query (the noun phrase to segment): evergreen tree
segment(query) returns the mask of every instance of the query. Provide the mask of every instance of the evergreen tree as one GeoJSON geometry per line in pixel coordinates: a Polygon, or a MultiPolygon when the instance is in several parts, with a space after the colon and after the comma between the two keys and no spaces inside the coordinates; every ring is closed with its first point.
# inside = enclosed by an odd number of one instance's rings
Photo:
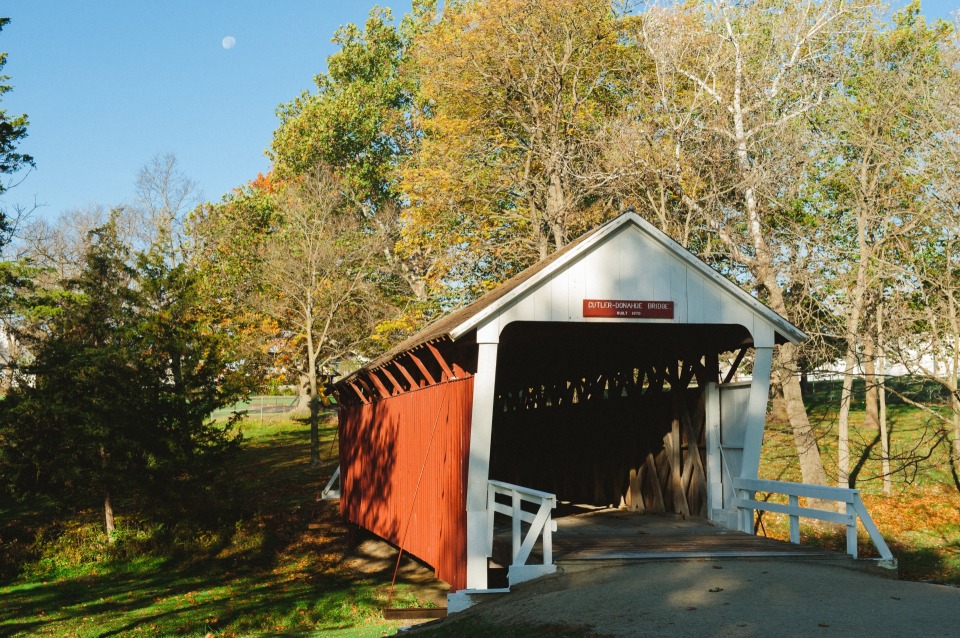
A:
{"type": "Polygon", "coordinates": [[[153,251],[137,257],[134,268],[128,249],[119,241],[114,221],[95,231],[81,274],[67,285],[68,292],[52,322],[49,336],[36,344],[35,360],[0,406],[0,475],[14,497],[43,493],[62,501],[103,502],[107,534],[112,538],[114,504],[117,498],[132,496],[157,497],[181,492],[182,483],[200,477],[240,443],[232,423],[217,425],[208,420],[211,410],[233,401],[239,392],[218,352],[216,336],[207,332],[192,310],[194,283],[185,266],[171,267],[153,251]]]}

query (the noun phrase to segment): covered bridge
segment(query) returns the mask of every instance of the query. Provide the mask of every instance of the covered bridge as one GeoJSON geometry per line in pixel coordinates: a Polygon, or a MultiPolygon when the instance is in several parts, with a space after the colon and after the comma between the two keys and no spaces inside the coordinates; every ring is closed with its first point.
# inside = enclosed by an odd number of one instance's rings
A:
{"type": "Polygon", "coordinates": [[[603,225],[464,308],[440,320],[336,384],[340,398],[341,510],[346,519],[371,531],[430,564],[454,590],[486,590],[495,511],[514,515],[514,545],[511,583],[552,570],[550,509],[560,500],[703,517],[728,527],[750,529],[753,511],[737,507],[733,479],[757,479],[774,344],[805,340],[804,333],[730,282],[634,213],[626,213],[603,225]],[[752,381],[732,383],[733,374],[747,352],[752,352],[752,381]],[[527,565],[534,542],[541,548],[541,564],[527,565]]]}

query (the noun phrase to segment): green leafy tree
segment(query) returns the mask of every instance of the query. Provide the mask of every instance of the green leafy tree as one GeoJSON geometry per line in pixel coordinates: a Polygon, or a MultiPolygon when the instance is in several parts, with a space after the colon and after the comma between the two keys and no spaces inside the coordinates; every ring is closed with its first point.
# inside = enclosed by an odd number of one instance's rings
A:
{"type": "Polygon", "coordinates": [[[319,464],[319,416],[325,398],[322,375],[338,371],[342,365],[360,355],[369,356],[383,349],[374,328],[394,311],[379,285],[378,263],[383,249],[383,236],[370,231],[353,212],[342,181],[330,170],[318,169],[287,181],[265,176],[234,192],[225,202],[195,211],[193,223],[208,314],[216,317],[240,339],[250,357],[257,358],[264,375],[282,377],[300,383],[302,405],[310,410],[312,464],[319,464]]]}
{"type": "MultiPolygon", "coordinates": [[[[949,122],[949,102],[956,87],[956,72],[944,58],[953,38],[952,27],[943,20],[927,26],[917,1],[895,14],[890,27],[866,27],[845,58],[851,68],[842,90],[837,92],[819,123],[837,134],[823,139],[817,179],[832,202],[835,213],[824,219],[825,236],[831,237],[832,304],[843,317],[842,334],[845,340],[844,373],[838,421],[838,484],[854,488],[856,472],[851,470],[850,414],[857,363],[863,364],[866,387],[866,424],[872,428],[886,428],[879,422],[878,381],[876,372],[877,344],[882,339],[875,319],[886,292],[904,288],[919,279],[912,271],[912,262],[946,234],[933,229],[952,226],[933,217],[938,203],[936,182],[949,164],[943,156],[944,130],[956,125],[949,122]]],[[[881,433],[885,460],[888,464],[886,432],[881,433]]]]}
{"type": "Polygon", "coordinates": [[[357,217],[367,231],[381,236],[380,251],[369,266],[379,273],[380,289],[397,305],[407,305],[406,322],[401,319],[383,331],[414,327],[427,311],[427,281],[432,266],[429,252],[397,249],[403,223],[401,217],[405,204],[398,185],[397,165],[417,149],[420,137],[415,101],[419,88],[410,51],[416,36],[427,28],[435,11],[435,0],[419,0],[397,27],[388,9],[375,8],[362,28],[350,23],[338,30],[333,40],[341,49],[328,58],[328,72],[315,76],[316,93],[305,92],[277,109],[281,122],[274,134],[270,155],[275,163],[276,177],[280,180],[298,179],[326,166],[335,172],[340,180],[348,210],[357,217]]]}
{"type": "Polygon", "coordinates": [[[192,244],[191,269],[196,274],[199,303],[208,322],[227,343],[225,347],[233,354],[234,366],[242,366],[252,387],[261,387],[262,382],[283,376],[270,374],[277,368],[276,347],[282,338],[277,323],[259,309],[265,286],[263,275],[265,242],[277,222],[272,198],[279,185],[274,179],[262,175],[228,195],[221,202],[204,204],[193,211],[186,222],[192,244]]]}
{"type": "MultiPolygon", "coordinates": [[[[33,158],[29,155],[18,152],[17,147],[21,140],[26,137],[28,120],[26,115],[11,115],[0,106],[0,177],[13,174],[26,167],[33,166],[33,158]]],[[[20,313],[24,309],[18,299],[18,294],[27,284],[26,271],[30,269],[30,264],[2,263],[0,269],[0,314],[4,323],[9,318],[20,313]]],[[[1,357],[7,371],[18,345],[15,337],[8,330],[3,336],[4,343],[0,347],[1,357]]],[[[4,247],[9,242],[12,231],[12,225],[7,210],[0,198],[0,248],[4,247]]],[[[0,52],[0,104],[4,95],[11,91],[12,87],[9,83],[10,77],[2,73],[8,55],[4,52],[0,52]]],[[[11,183],[4,178],[0,178],[0,197],[11,187],[11,183]]],[[[10,18],[0,18],[0,31],[10,22],[10,18]]]]}

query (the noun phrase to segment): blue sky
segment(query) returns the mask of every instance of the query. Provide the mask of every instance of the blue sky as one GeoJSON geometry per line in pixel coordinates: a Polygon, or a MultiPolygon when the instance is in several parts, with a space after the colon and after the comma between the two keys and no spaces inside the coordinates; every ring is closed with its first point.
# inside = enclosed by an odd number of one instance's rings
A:
{"type": "MultiPolygon", "coordinates": [[[[20,150],[35,157],[36,168],[21,185],[5,194],[5,204],[39,202],[48,216],[96,202],[113,207],[132,197],[137,171],[158,153],[174,153],[187,175],[199,182],[206,199],[215,200],[270,167],[264,154],[277,123],[275,107],[314,87],[312,76],[326,69],[326,59],[336,48],[329,42],[338,26],[351,22],[362,23],[375,2],[346,0],[150,0],[98,0],[90,2],[67,0],[3,0],[0,13],[12,19],[0,34],[0,50],[9,53],[3,73],[10,76],[14,88],[0,104],[10,114],[27,113],[31,123],[20,150]],[[220,44],[225,36],[236,37],[236,45],[228,51],[220,44]]],[[[410,0],[378,3],[393,8],[396,18],[410,10],[410,0]]]]}
{"type": "MultiPolygon", "coordinates": [[[[185,173],[199,183],[207,200],[214,200],[270,168],[265,153],[277,124],[275,107],[314,87],[312,76],[326,69],[326,58],[335,50],[330,40],[338,26],[351,22],[362,23],[375,2],[364,0],[119,0],[4,0],[0,12],[13,20],[0,34],[0,49],[9,53],[5,70],[14,87],[0,106],[12,114],[26,113],[30,119],[29,136],[19,148],[36,158],[36,168],[21,185],[7,193],[5,203],[43,203],[40,214],[49,216],[94,203],[116,206],[131,198],[137,171],[158,153],[175,153],[185,173]],[[226,50],[221,43],[225,36],[236,37],[236,46],[226,50]]],[[[923,5],[927,16],[946,17],[960,5],[960,0],[927,0],[923,5]]],[[[383,2],[398,17],[409,10],[411,1],[383,2]]]]}

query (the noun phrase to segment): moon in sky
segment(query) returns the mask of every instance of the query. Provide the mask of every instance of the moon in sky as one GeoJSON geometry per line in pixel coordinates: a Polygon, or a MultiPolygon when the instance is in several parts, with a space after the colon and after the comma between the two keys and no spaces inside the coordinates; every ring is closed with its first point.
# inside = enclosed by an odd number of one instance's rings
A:
{"type": "Polygon", "coordinates": [[[222,41],[222,47],[227,50],[234,48],[236,44],[236,38],[232,36],[225,36],[222,41]]]}

